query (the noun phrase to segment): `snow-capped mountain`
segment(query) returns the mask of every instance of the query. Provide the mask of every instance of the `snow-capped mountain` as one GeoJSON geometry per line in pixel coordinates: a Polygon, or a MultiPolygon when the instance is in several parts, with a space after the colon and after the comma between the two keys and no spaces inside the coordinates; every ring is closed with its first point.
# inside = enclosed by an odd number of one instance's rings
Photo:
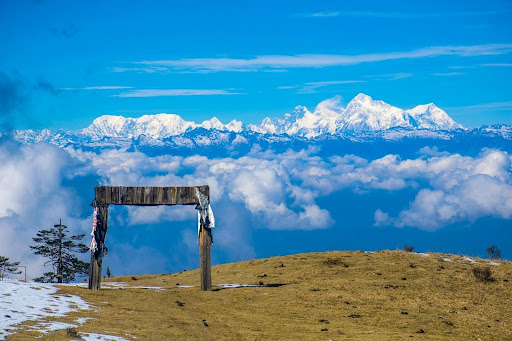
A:
{"type": "Polygon", "coordinates": [[[199,124],[183,120],[179,115],[171,114],[145,115],[139,118],[127,118],[120,116],[103,115],[99,117],[87,128],[80,130],[76,133],[94,140],[100,140],[106,137],[113,138],[126,138],[131,139],[145,136],[154,139],[163,139],[183,134],[187,131],[202,128],[208,130],[228,131],[238,133],[245,131],[250,131],[262,134],[298,136],[308,138],[312,138],[328,134],[332,135],[364,133],[382,131],[394,128],[400,128],[416,130],[423,129],[437,131],[463,129],[461,125],[455,122],[442,110],[433,104],[421,105],[409,110],[404,110],[390,105],[380,100],[375,100],[364,94],[359,94],[344,107],[341,104],[341,98],[337,96],[319,103],[313,112],[302,106],[298,106],[291,112],[280,118],[266,118],[258,125],[253,124],[246,126],[240,121],[234,120],[224,125],[216,116],[199,124]]]}
{"type": "Polygon", "coordinates": [[[325,134],[374,132],[395,128],[438,130],[449,130],[464,129],[461,125],[452,120],[445,112],[433,104],[421,105],[409,110],[404,110],[390,105],[380,100],[375,100],[364,94],[359,94],[347,104],[344,109],[340,104],[340,98],[338,97],[321,102],[312,113],[300,105],[291,113],[286,115],[282,118],[265,118],[260,125],[251,125],[250,129],[259,133],[274,134],[287,134],[291,136],[297,135],[309,138],[325,134]]]}
{"type": "Polygon", "coordinates": [[[89,127],[79,130],[75,134],[88,137],[92,140],[100,140],[106,137],[111,138],[135,139],[144,136],[157,140],[179,135],[184,133],[189,130],[200,128],[211,130],[242,132],[245,128],[242,122],[234,120],[226,125],[222,124],[216,117],[198,124],[190,121],[183,120],[180,116],[173,114],[162,114],[153,115],[145,115],[138,118],[126,118],[122,116],[103,115],[95,119],[89,127]]]}
{"type": "Polygon", "coordinates": [[[180,116],[172,114],[160,114],[156,115],[145,115],[139,118],[126,118],[121,116],[103,115],[94,120],[90,126],[77,132],[79,134],[89,136],[94,140],[106,137],[129,138],[137,138],[142,135],[148,136],[155,139],[159,139],[184,133],[188,128],[197,126],[194,122],[185,121],[180,116]]]}
{"type": "Polygon", "coordinates": [[[448,116],[446,112],[436,106],[432,103],[425,105],[420,105],[412,109],[406,111],[412,118],[415,121],[418,128],[432,130],[449,130],[464,129],[464,127],[456,122],[448,116]]]}
{"type": "Polygon", "coordinates": [[[279,118],[266,118],[259,124],[245,125],[242,121],[233,120],[226,124],[214,117],[199,124],[186,120],[174,114],[145,115],[139,118],[127,118],[120,116],[105,115],[97,118],[86,128],[76,131],[59,130],[55,134],[46,129],[38,131],[21,130],[0,134],[0,138],[10,138],[25,143],[31,143],[45,141],[62,147],[73,146],[92,148],[139,148],[143,146],[159,148],[210,148],[214,146],[221,148],[230,148],[257,144],[270,145],[294,143],[311,143],[315,140],[348,141],[359,143],[378,141],[397,141],[407,139],[456,140],[478,138],[512,140],[512,127],[506,126],[482,127],[469,131],[449,117],[447,113],[432,103],[406,110],[392,106],[380,100],[375,100],[364,94],[359,94],[344,107],[339,96],[320,102],[312,112],[303,106],[298,106],[292,111],[279,118]]]}

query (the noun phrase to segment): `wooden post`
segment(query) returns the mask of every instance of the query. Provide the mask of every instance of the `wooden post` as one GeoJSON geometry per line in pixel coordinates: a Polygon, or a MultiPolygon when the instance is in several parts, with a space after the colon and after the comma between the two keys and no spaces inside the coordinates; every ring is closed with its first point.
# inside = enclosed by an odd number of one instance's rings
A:
{"type": "Polygon", "coordinates": [[[102,262],[104,250],[104,243],[106,234],[108,227],[107,223],[108,217],[108,205],[98,205],[98,213],[96,230],[95,237],[97,245],[97,251],[91,251],[91,259],[89,273],[89,278],[88,289],[99,290],[101,286],[102,262]]]}
{"type": "Polygon", "coordinates": [[[211,229],[201,226],[199,234],[200,261],[201,281],[201,291],[212,291],[211,274],[211,259],[210,254],[212,239],[211,229]]]}

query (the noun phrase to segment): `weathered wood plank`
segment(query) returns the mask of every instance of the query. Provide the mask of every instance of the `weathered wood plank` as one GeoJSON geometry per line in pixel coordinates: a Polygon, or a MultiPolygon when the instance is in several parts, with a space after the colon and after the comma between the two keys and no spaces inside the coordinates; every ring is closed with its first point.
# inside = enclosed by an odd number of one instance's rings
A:
{"type": "Polygon", "coordinates": [[[155,187],[154,191],[154,195],[153,200],[155,202],[164,202],[163,197],[164,196],[163,194],[164,192],[163,187],[155,187]]]}
{"type": "Polygon", "coordinates": [[[152,202],[152,187],[145,187],[144,190],[144,197],[143,204],[151,204],[152,202]]]}
{"type": "MultiPolygon", "coordinates": [[[[193,205],[198,203],[195,192],[195,186],[185,187],[142,187],[106,186],[95,187],[95,205],[103,205],[101,204],[111,205],[193,205]]],[[[209,186],[196,186],[202,193],[209,197],[209,186]]]]}
{"type": "Polygon", "coordinates": [[[171,193],[171,197],[170,204],[172,205],[176,205],[177,203],[177,197],[178,193],[177,187],[172,187],[171,189],[170,187],[171,193]]]}
{"type": "Polygon", "coordinates": [[[210,253],[212,240],[211,229],[206,228],[203,226],[201,226],[199,234],[200,260],[201,284],[201,291],[212,291],[211,274],[211,258],[210,253]]]}

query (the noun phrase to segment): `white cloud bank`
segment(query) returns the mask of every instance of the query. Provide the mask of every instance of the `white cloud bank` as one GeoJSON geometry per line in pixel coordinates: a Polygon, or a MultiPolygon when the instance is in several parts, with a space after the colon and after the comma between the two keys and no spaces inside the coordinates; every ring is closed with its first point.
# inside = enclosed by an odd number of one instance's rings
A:
{"type": "MultiPolygon", "coordinates": [[[[106,183],[117,185],[129,183],[133,184],[165,186],[170,184],[185,185],[210,184],[213,204],[217,201],[231,202],[241,206],[265,228],[280,230],[313,229],[326,228],[334,224],[328,209],[317,204],[317,199],[343,189],[351,189],[356,193],[366,193],[370,191],[397,191],[409,188],[418,190],[415,199],[395,217],[381,210],[375,212],[375,225],[413,226],[431,231],[456,222],[471,221],[488,216],[510,219],[512,215],[512,190],[511,157],[507,152],[496,150],[484,150],[475,157],[440,152],[435,148],[426,147],[421,150],[419,158],[402,160],[399,155],[390,154],[372,161],[353,155],[335,156],[325,159],[316,155],[317,150],[289,151],[279,154],[269,151],[262,152],[257,148],[247,155],[239,158],[211,158],[196,155],[188,157],[166,156],[150,157],[138,152],[130,153],[115,151],[108,151],[101,155],[78,152],[77,157],[86,160],[90,158],[95,172],[103,177],[106,183]]],[[[153,212],[147,214],[130,210],[132,223],[152,222],[156,219],[183,220],[190,219],[190,215],[184,211],[175,215],[153,212]]]]}
{"type": "MultiPolygon", "coordinates": [[[[250,240],[251,229],[258,228],[277,230],[308,230],[328,228],[336,224],[328,210],[343,204],[338,202],[324,208],[318,204],[318,199],[344,189],[352,189],[356,195],[375,191],[382,193],[410,188],[417,193],[407,207],[398,207],[399,213],[394,215],[379,208],[375,213],[375,225],[400,227],[409,226],[430,230],[435,230],[456,222],[471,222],[482,217],[512,218],[512,180],[511,157],[507,152],[496,150],[484,150],[475,157],[440,152],[434,148],[423,148],[416,159],[402,159],[397,155],[390,154],[375,160],[369,160],[353,155],[319,157],[316,149],[278,153],[255,148],[247,155],[236,158],[212,158],[196,155],[187,157],[167,155],[150,157],[140,152],[105,150],[99,154],[71,149],[64,150],[46,144],[18,145],[4,142],[0,144],[0,229],[0,253],[14,261],[30,262],[37,269],[41,269],[41,261],[30,255],[28,246],[38,230],[56,223],[61,217],[64,223],[83,233],[89,231],[91,223],[88,212],[91,192],[82,193],[74,187],[82,176],[95,177],[105,185],[175,186],[210,185],[213,209],[218,212],[219,232],[224,237],[216,239],[216,245],[239,258],[249,257],[254,254],[250,240]]],[[[195,211],[190,207],[160,208],[130,207],[124,221],[127,225],[148,224],[169,221],[188,221],[196,219],[195,211]]]]}
{"type": "Polygon", "coordinates": [[[42,273],[44,260],[30,252],[29,245],[34,245],[32,239],[40,229],[51,227],[62,219],[63,224],[68,225],[73,234],[85,232],[85,221],[81,220],[76,208],[80,206],[81,200],[73,188],[64,185],[63,181],[68,178],[74,177],[73,170],[77,162],[66,152],[56,147],[45,144],[28,145],[20,146],[5,142],[0,144],[0,210],[0,255],[8,257],[13,261],[21,261],[21,265],[30,265],[27,269],[27,273],[30,278],[38,276],[42,273]]]}

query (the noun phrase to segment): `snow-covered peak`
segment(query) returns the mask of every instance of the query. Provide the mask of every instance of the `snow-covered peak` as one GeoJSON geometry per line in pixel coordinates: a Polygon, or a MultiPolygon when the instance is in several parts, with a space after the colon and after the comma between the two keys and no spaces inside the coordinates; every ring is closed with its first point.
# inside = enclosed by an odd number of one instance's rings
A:
{"type": "Polygon", "coordinates": [[[212,119],[204,121],[201,125],[201,127],[209,130],[211,129],[222,130],[226,130],[226,127],[216,118],[218,117],[213,117],[212,119]]]}
{"type": "Polygon", "coordinates": [[[291,112],[286,114],[281,118],[265,118],[260,125],[250,125],[249,129],[260,133],[273,134],[284,134],[300,136],[309,138],[325,134],[369,132],[382,131],[394,128],[439,130],[451,130],[463,128],[462,126],[453,121],[447,114],[432,103],[420,106],[406,111],[379,100],[375,100],[366,94],[360,93],[349,102],[345,108],[341,104],[341,97],[337,96],[320,102],[313,112],[302,106],[298,106],[291,112]]]}
{"type": "Polygon", "coordinates": [[[412,109],[405,111],[412,116],[417,123],[419,128],[425,129],[436,130],[447,130],[464,129],[464,127],[456,122],[451,118],[450,118],[446,112],[439,108],[433,103],[431,103],[424,105],[419,105],[412,109]]]}
{"type": "MultiPolygon", "coordinates": [[[[357,102],[361,103],[368,104],[374,101],[371,97],[363,93],[360,93],[354,97],[351,101],[352,102],[357,102]]],[[[379,101],[377,102],[382,102],[380,101],[379,101]]]]}
{"type": "Polygon", "coordinates": [[[90,136],[94,139],[101,139],[105,137],[134,138],[144,135],[157,139],[182,134],[189,128],[195,126],[195,122],[190,122],[183,120],[180,116],[172,114],[160,114],[156,115],[144,115],[139,118],[126,118],[122,116],[103,115],[94,120],[92,124],[88,127],[78,132],[90,136]]]}
{"type": "Polygon", "coordinates": [[[338,120],[339,125],[339,129],[353,131],[375,131],[384,130],[396,127],[405,127],[412,128],[414,125],[410,121],[408,115],[401,109],[390,105],[380,100],[373,100],[371,97],[364,94],[358,94],[354,99],[350,101],[338,120]]]}

